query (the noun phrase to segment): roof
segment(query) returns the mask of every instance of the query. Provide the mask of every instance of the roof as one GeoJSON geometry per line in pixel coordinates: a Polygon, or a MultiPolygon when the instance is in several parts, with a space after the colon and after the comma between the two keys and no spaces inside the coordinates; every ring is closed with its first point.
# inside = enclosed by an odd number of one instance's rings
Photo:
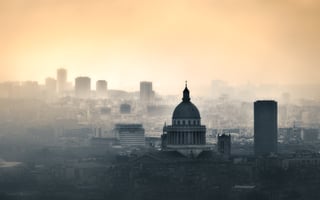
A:
{"type": "Polygon", "coordinates": [[[181,102],[175,109],[173,113],[172,119],[200,119],[200,114],[197,108],[194,104],[189,101],[190,102],[181,102]]]}
{"type": "Polygon", "coordinates": [[[190,93],[187,87],[187,82],[185,88],[183,91],[183,96],[182,101],[175,109],[173,113],[173,119],[200,119],[200,114],[197,108],[194,104],[190,102],[190,93]]]}

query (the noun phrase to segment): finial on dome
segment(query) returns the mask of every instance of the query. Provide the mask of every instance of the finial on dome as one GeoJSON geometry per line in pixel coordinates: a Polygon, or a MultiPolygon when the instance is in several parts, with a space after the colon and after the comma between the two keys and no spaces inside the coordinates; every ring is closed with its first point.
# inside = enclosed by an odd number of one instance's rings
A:
{"type": "Polygon", "coordinates": [[[182,97],[183,102],[190,102],[190,98],[189,91],[187,87],[187,81],[185,81],[185,88],[183,92],[183,99],[182,97]]]}

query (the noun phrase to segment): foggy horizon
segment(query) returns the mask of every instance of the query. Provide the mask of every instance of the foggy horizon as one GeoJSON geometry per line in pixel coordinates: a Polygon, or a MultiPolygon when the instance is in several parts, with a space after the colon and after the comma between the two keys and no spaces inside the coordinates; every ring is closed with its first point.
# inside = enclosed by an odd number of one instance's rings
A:
{"type": "Polygon", "coordinates": [[[312,0],[272,1],[248,0],[240,2],[232,0],[222,2],[218,1],[201,1],[196,3],[192,1],[138,1],[134,3],[126,0],[116,1],[38,1],[34,0],[24,1],[0,1],[0,22],[3,26],[0,36],[1,45],[0,52],[4,58],[0,60],[0,82],[14,80],[33,80],[43,83],[46,77],[55,77],[56,69],[62,67],[68,69],[68,80],[73,81],[75,77],[83,75],[90,77],[94,80],[102,79],[110,82],[110,88],[134,91],[139,82],[144,80],[153,81],[155,89],[161,93],[174,94],[179,91],[185,80],[189,80],[190,86],[197,88],[210,87],[211,80],[223,80],[235,86],[251,83],[255,85],[267,84],[284,85],[320,85],[318,52],[320,51],[320,25],[320,3],[312,0]]]}
{"type": "Polygon", "coordinates": [[[0,200],[200,200],[320,200],[320,9],[320,0],[99,0],[0,0],[0,200]]]}

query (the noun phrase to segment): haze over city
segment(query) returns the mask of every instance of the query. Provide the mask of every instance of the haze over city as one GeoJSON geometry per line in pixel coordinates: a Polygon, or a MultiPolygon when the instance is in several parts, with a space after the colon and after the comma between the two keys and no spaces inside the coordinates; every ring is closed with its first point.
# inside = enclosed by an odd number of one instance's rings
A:
{"type": "Polygon", "coordinates": [[[117,1],[87,0],[74,1],[70,0],[62,1],[56,0],[46,1],[30,0],[26,1],[14,0],[0,2],[0,22],[1,26],[0,39],[0,67],[0,81],[11,81],[34,80],[43,83],[45,77],[54,76],[58,67],[68,68],[68,78],[73,81],[76,76],[88,75],[94,80],[103,79],[108,80],[109,88],[135,91],[141,79],[154,81],[154,88],[162,94],[176,94],[186,79],[192,84],[194,94],[200,93],[201,88],[208,88],[212,80],[219,79],[236,86],[244,84],[316,85],[320,84],[320,62],[319,58],[320,46],[320,2],[313,0],[286,0],[274,1],[250,0],[238,1],[234,0],[222,1],[154,1],[137,1],[121,0],[117,1]]]}
{"type": "Polygon", "coordinates": [[[313,0],[0,0],[0,200],[214,200],[320,200],[320,1],[313,0]]]}

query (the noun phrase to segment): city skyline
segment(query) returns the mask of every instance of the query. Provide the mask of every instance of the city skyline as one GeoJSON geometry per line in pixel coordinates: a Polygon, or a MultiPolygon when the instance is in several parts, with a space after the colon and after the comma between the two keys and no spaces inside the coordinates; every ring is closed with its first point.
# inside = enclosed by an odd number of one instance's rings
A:
{"type": "Polygon", "coordinates": [[[224,2],[214,1],[202,1],[197,3],[190,1],[152,1],[144,2],[140,1],[133,3],[126,0],[120,1],[38,1],[30,0],[28,1],[1,1],[0,23],[4,25],[0,35],[2,46],[0,50],[3,56],[0,62],[1,68],[0,81],[19,80],[35,80],[42,83],[45,77],[55,74],[56,68],[65,67],[69,72],[69,80],[85,75],[95,80],[103,79],[110,81],[110,88],[123,88],[131,91],[134,84],[144,80],[153,81],[157,90],[175,94],[181,85],[173,86],[173,82],[182,82],[188,79],[197,89],[210,84],[211,80],[223,80],[234,85],[246,84],[248,82],[255,84],[319,84],[319,59],[317,59],[320,45],[319,34],[320,4],[315,1],[276,1],[266,2],[255,0],[247,0],[241,3],[232,0],[224,2]]]}
{"type": "Polygon", "coordinates": [[[320,1],[308,0],[134,0],[0,0],[0,200],[54,200],[58,199],[97,200],[115,199],[120,200],[210,200],[214,199],[225,200],[320,200],[320,58],[320,1]]]}

